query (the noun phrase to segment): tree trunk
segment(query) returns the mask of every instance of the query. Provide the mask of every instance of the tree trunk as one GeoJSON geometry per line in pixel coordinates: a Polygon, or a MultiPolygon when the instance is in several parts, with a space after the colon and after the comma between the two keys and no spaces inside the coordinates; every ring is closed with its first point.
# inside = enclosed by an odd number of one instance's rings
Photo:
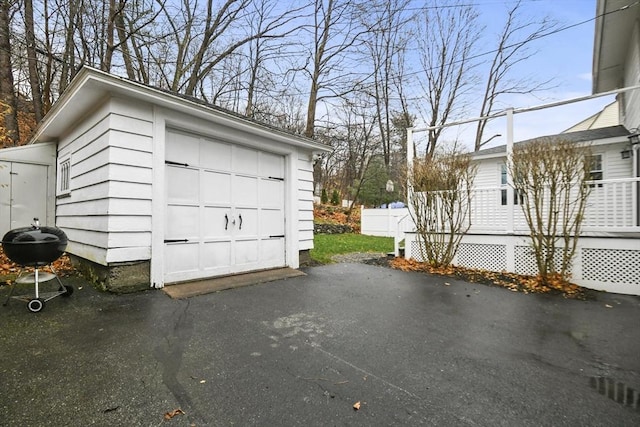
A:
{"type": "Polygon", "coordinates": [[[33,15],[33,7],[32,0],[24,0],[26,39],[26,46],[28,61],[29,79],[32,95],[32,101],[36,123],[39,123],[42,119],[44,114],[43,110],[42,93],[37,64],[33,15]]]}
{"type": "Polygon", "coordinates": [[[0,113],[3,117],[6,145],[11,146],[15,146],[19,144],[19,130],[17,112],[17,101],[14,89],[14,83],[11,57],[10,34],[9,9],[11,1],[7,0],[0,0],[0,104],[0,113]]]}

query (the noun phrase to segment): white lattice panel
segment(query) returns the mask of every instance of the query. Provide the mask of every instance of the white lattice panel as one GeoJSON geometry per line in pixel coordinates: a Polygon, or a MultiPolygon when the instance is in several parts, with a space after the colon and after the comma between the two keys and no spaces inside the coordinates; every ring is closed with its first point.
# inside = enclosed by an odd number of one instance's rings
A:
{"type": "Polygon", "coordinates": [[[492,271],[501,271],[506,270],[506,245],[484,244],[466,244],[464,243],[459,246],[457,254],[457,264],[461,266],[492,271]]]}
{"type": "Polygon", "coordinates": [[[419,262],[423,262],[424,260],[421,252],[420,243],[418,240],[413,240],[415,241],[411,241],[411,243],[409,257],[419,262]]]}
{"type": "MultiPolygon", "coordinates": [[[[573,260],[571,281],[579,285],[592,289],[631,295],[640,295],[640,249],[637,238],[604,238],[584,236],[578,242],[579,246],[573,260]]],[[[538,272],[532,248],[526,237],[509,235],[470,234],[464,236],[454,261],[458,265],[495,271],[507,271],[527,275],[536,275],[538,272]]],[[[423,261],[417,234],[408,232],[406,242],[406,257],[423,261]]],[[[556,268],[560,266],[562,253],[560,248],[555,255],[556,268]]]]}
{"type": "MultiPolygon", "coordinates": [[[[530,275],[538,275],[538,270],[537,265],[533,249],[529,246],[515,246],[515,271],[517,274],[530,275]]],[[[554,262],[556,271],[560,270],[562,263],[562,248],[558,248],[554,255],[554,262]]],[[[571,266],[568,271],[571,272],[571,266]]],[[[580,254],[576,254],[577,257],[580,254]]]]}
{"type": "Polygon", "coordinates": [[[515,246],[515,272],[518,274],[531,275],[535,275],[538,273],[538,269],[532,247],[527,246],[515,246]]]}
{"type": "Polygon", "coordinates": [[[603,249],[591,248],[585,248],[582,252],[582,279],[604,282],[616,282],[636,285],[640,285],[640,250],[603,249]]]}

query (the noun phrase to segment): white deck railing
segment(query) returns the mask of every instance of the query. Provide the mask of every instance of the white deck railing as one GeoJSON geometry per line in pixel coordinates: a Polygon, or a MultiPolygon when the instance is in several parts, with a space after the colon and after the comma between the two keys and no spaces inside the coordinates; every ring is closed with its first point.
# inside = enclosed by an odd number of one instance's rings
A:
{"type": "MultiPolygon", "coordinates": [[[[640,186],[640,178],[619,179],[592,181],[587,182],[591,190],[587,201],[582,228],[582,232],[639,232],[640,228],[638,220],[638,193],[640,186]]],[[[511,204],[507,204],[505,187],[492,187],[490,188],[477,188],[473,190],[470,218],[471,222],[470,233],[501,233],[509,231],[507,227],[510,215],[512,215],[513,232],[529,232],[521,206],[512,203],[520,200],[513,200],[511,204]]]]}
{"type": "MultiPolygon", "coordinates": [[[[582,234],[596,236],[605,233],[640,233],[639,215],[640,178],[619,179],[592,181],[586,184],[591,186],[582,227],[582,234]]],[[[468,234],[528,234],[529,230],[521,206],[508,202],[506,187],[486,187],[473,189],[470,205],[470,218],[471,224],[468,234]]],[[[362,209],[362,234],[385,235],[395,238],[396,254],[398,253],[398,243],[404,239],[404,233],[416,230],[412,218],[407,209],[362,209]]]]}

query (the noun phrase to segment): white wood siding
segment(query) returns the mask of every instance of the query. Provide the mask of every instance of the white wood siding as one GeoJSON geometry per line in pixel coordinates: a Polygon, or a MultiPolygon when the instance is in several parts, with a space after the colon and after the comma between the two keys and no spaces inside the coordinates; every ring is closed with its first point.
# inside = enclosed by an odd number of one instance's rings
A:
{"type": "Polygon", "coordinates": [[[499,157],[501,158],[487,159],[474,162],[477,166],[477,170],[474,182],[474,188],[481,188],[500,187],[500,166],[505,163],[507,157],[499,157]]]}
{"type": "Polygon", "coordinates": [[[69,252],[101,264],[150,259],[151,249],[152,141],[152,123],[150,107],[112,97],[61,140],[58,149],[59,157],[71,156],[71,191],[68,197],[59,197],[57,201],[57,223],[69,236],[69,252]]]}
{"type": "Polygon", "coordinates": [[[594,154],[602,154],[603,158],[603,179],[611,179],[628,178],[632,177],[632,158],[622,159],[621,151],[628,149],[628,142],[620,142],[622,143],[611,144],[600,146],[596,146],[591,149],[594,154]]]}
{"type": "MultiPolygon", "coordinates": [[[[625,62],[624,81],[624,86],[632,86],[640,84],[640,30],[638,22],[636,21],[631,37],[631,41],[625,62]]],[[[624,93],[623,98],[624,102],[622,107],[623,117],[623,124],[629,129],[640,127],[640,90],[632,90],[624,93]]]]}
{"type": "Polygon", "coordinates": [[[308,250],[313,248],[314,229],[313,214],[313,164],[309,159],[311,152],[299,153],[298,158],[298,189],[297,193],[299,210],[298,224],[299,236],[299,250],[308,250]]]}

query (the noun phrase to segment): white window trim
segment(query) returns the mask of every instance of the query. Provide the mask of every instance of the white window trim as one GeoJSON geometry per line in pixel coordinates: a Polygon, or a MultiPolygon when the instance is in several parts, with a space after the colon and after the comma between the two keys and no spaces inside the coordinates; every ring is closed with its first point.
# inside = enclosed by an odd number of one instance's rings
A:
{"type": "Polygon", "coordinates": [[[71,156],[67,155],[58,159],[57,185],[56,192],[56,196],[60,197],[69,196],[71,192],[71,156]]]}

